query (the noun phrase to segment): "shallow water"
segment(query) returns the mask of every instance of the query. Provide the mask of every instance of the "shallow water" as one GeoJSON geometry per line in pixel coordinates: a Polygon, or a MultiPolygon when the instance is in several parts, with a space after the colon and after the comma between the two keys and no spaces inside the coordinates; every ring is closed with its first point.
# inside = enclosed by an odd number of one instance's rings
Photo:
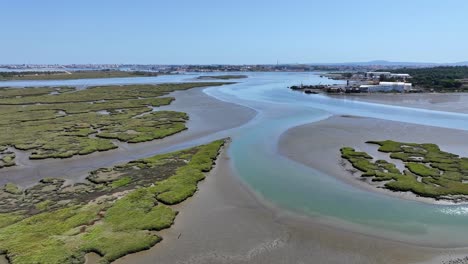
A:
{"type": "Polygon", "coordinates": [[[280,135],[289,128],[302,124],[322,120],[333,114],[341,114],[356,115],[426,125],[468,130],[468,115],[384,105],[330,98],[319,95],[307,95],[290,91],[284,87],[308,78],[307,83],[315,83],[324,82],[320,77],[303,74],[274,74],[253,75],[248,82],[220,88],[209,88],[204,90],[209,94],[223,100],[239,103],[253,108],[260,112],[257,118],[235,136],[230,151],[233,163],[241,178],[264,198],[282,207],[314,216],[318,216],[318,220],[365,233],[420,244],[447,247],[468,246],[468,238],[464,231],[468,226],[468,205],[433,205],[391,197],[383,194],[357,189],[332,177],[306,167],[277,155],[276,147],[280,135]]]}
{"type": "MultiPolygon", "coordinates": [[[[235,169],[243,180],[262,197],[281,207],[316,217],[320,221],[360,232],[414,243],[444,247],[468,246],[468,237],[465,233],[468,223],[468,205],[433,205],[396,198],[355,188],[334,178],[287,159],[277,154],[277,145],[280,135],[290,128],[298,125],[322,120],[334,114],[356,115],[417,124],[468,130],[468,114],[444,112],[368,103],[318,95],[309,95],[291,91],[285,87],[303,82],[307,84],[325,84],[338,82],[323,78],[311,73],[248,73],[249,79],[235,80],[238,84],[219,87],[211,87],[204,90],[207,94],[226,101],[240,104],[257,110],[258,114],[250,123],[229,132],[209,136],[199,142],[210,139],[214,136],[231,136],[233,140],[229,151],[235,169]]],[[[64,81],[39,81],[1,82],[2,86],[25,86],[72,85],[85,87],[92,85],[171,82],[191,81],[198,75],[176,75],[170,76],[131,78],[99,79],[64,81]]]]}

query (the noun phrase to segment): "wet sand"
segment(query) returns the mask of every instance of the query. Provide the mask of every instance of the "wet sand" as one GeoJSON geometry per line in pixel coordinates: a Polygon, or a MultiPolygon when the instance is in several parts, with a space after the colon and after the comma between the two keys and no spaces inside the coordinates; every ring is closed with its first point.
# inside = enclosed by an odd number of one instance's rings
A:
{"type": "Polygon", "coordinates": [[[430,93],[408,94],[386,94],[376,93],[374,94],[339,95],[329,95],[334,98],[340,98],[348,100],[352,100],[376,103],[419,108],[442,111],[456,112],[461,113],[468,113],[468,93],[430,93]]]}
{"type": "MultiPolygon", "coordinates": [[[[431,263],[431,259],[442,254],[456,254],[456,251],[451,252],[435,249],[413,246],[397,242],[384,240],[329,227],[316,223],[313,218],[297,216],[271,206],[257,198],[240,180],[232,170],[228,155],[224,151],[217,162],[216,166],[203,182],[199,183],[199,191],[191,198],[175,208],[180,211],[172,228],[162,231],[163,241],[149,250],[129,255],[118,260],[114,263],[175,263],[179,264],[238,263],[357,263],[361,264],[390,263],[431,263]]],[[[432,263],[440,263],[438,258],[432,263]]]]}
{"type": "Polygon", "coordinates": [[[201,90],[205,88],[196,88],[191,90],[174,92],[169,96],[173,96],[177,99],[170,105],[157,108],[163,110],[171,110],[185,112],[189,114],[190,119],[187,123],[188,130],[163,139],[150,142],[131,144],[118,142],[119,148],[104,152],[99,152],[84,156],[78,156],[68,159],[29,160],[26,153],[16,152],[19,165],[2,169],[0,173],[0,185],[10,182],[26,187],[35,184],[39,180],[46,177],[55,177],[68,179],[73,182],[83,181],[89,171],[99,168],[112,166],[116,164],[175,150],[192,146],[185,143],[199,139],[202,140],[191,145],[207,143],[211,140],[220,139],[215,135],[211,138],[202,138],[217,132],[237,127],[251,120],[256,114],[254,110],[234,104],[223,102],[207,95],[201,90]]]}
{"type": "MultiPolygon", "coordinates": [[[[361,181],[357,172],[355,176],[347,170],[352,168],[346,161],[343,167],[340,148],[350,146],[360,151],[364,151],[377,158],[389,160],[389,155],[378,151],[378,145],[364,143],[369,140],[392,140],[404,142],[427,143],[436,143],[442,150],[468,157],[468,149],[459,142],[465,142],[468,137],[468,132],[464,131],[403,123],[363,117],[334,116],[325,120],[292,128],[281,136],[278,147],[279,153],[293,160],[345,181],[356,187],[384,193],[406,199],[416,200],[431,203],[451,203],[447,201],[437,201],[433,199],[419,197],[409,192],[393,192],[385,189],[377,188],[366,182],[361,181]]],[[[405,166],[400,162],[392,160],[400,170],[405,166]]]]}

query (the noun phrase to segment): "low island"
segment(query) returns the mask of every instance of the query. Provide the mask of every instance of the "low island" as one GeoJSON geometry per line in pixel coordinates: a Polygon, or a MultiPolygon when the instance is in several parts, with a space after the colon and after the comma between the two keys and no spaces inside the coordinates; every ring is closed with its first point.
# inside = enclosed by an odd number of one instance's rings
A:
{"type": "Polygon", "coordinates": [[[248,76],[246,75],[208,75],[206,76],[201,76],[197,77],[197,79],[202,80],[224,80],[235,79],[239,79],[248,78],[248,76]]]}
{"type": "Polygon", "coordinates": [[[85,71],[32,71],[10,72],[0,72],[0,81],[21,80],[60,80],[83,79],[110,78],[135,77],[156,77],[162,74],[156,72],[136,71],[105,70],[87,70],[85,71]]]}
{"type": "Polygon", "coordinates": [[[428,197],[436,199],[449,200],[455,202],[466,202],[468,193],[468,158],[463,157],[443,151],[435,144],[428,144],[406,143],[387,140],[385,141],[368,141],[369,144],[375,144],[379,146],[378,150],[385,153],[389,153],[389,158],[403,162],[405,169],[402,171],[393,163],[387,160],[374,160],[372,156],[365,152],[360,152],[350,147],[345,147],[341,148],[342,157],[349,162],[357,170],[361,172],[360,177],[375,182],[383,183],[377,187],[400,192],[410,192],[423,197],[428,197]]]}

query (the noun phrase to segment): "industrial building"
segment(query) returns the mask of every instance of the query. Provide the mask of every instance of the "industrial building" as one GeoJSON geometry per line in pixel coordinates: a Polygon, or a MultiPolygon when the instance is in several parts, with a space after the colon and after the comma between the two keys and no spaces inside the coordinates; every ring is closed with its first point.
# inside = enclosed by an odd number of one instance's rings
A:
{"type": "Polygon", "coordinates": [[[362,85],[359,87],[362,93],[363,92],[402,92],[409,91],[413,88],[411,83],[399,82],[379,82],[379,84],[377,85],[362,85]]]}
{"type": "Polygon", "coordinates": [[[381,76],[383,76],[386,78],[404,79],[405,81],[407,78],[411,78],[412,77],[408,74],[404,73],[400,73],[382,72],[367,72],[365,76],[366,76],[367,79],[380,79],[381,76]]]}

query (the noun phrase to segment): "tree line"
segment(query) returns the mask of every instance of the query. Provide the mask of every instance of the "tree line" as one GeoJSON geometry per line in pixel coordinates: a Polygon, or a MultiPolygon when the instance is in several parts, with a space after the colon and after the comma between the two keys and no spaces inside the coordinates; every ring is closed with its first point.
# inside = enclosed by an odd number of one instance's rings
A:
{"type": "Polygon", "coordinates": [[[441,90],[458,90],[463,89],[463,79],[468,79],[468,66],[439,66],[441,67],[421,68],[403,68],[392,70],[392,72],[397,73],[409,73],[412,77],[411,82],[415,86],[428,89],[441,90]]]}

